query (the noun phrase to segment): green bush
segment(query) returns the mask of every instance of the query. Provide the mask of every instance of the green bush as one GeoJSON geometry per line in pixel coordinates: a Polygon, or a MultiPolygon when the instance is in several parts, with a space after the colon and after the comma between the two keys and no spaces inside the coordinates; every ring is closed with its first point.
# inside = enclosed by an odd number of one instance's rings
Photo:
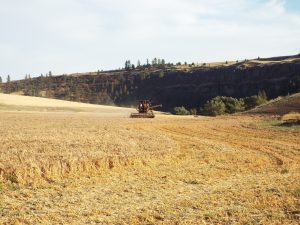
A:
{"type": "Polygon", "coordinates": [[[245,107],[247,110],[253,108],[257,106],[257,96],[255,95],[252,96],[244,98],[244,101],[245,107]]]}
{"type": "Polygon", "coordinates": [[[259,91],[258,95],[254,95],[249,97],[244,98],[244,104],[246,109],[250,109],[265,103],[267,102],[267,97],[265,91],[259,91]]]}
{"type": "Polygon", "coordinates": [[[215,97],[206,103],[201,111],[204,115],[214,116],[226,114],[231,114],[244,111],[245,109],[249,109],[261,104],[266,103],[267,99],[265,92],[259,92],[259,94],[254,96],[249,97],[242,99],[237,99],[232,97],[220,96],[215,97]]]}
{"type": "Polygon", "coordinates": [[[182,107],[175,107],[174,109],[174,113],[177,115],[190,115],[190,113],[185,107],[181,106],[182,107]]]}
{"type": "Polygon", "coordinates": [[[225,113],[231,114],[234,113],[244,111],[245,107],[244,108],[244,103],[243,99],[239,99],[239,100],[235,98],[231,97],[226,97],[222,96],[221,99],[222,101],[225,105],[225,113]]]}
{"type": "MultiPolygon", "coordinates": [[[[266,91],[259,91],[258,95],[254,95],[249,97],[238,99],[232,97],[220,96],[215,97],[209,101],[207,101],[203,108],[200,108],[199,113],[205,115],[212,116],[216,116],[226,114],[231,114],[244,111],[248,109],[250,109],[267,102],[267,96],[265,92],[266,91]]],[[[183,107],[176,107],[174,110],[176,115],[187,115],[188,111],[183,107]]],[[[193,109],[191,109],[189,113],[193,115],[197,113],[197,110],[193,109]]]]}
{"type": "Polygon", "coordinates": [[[218,96],[209,101],[204,105],[203,112],[204,115],[215,116],[225,114],[226,107],[220,96],[218,96]]]}

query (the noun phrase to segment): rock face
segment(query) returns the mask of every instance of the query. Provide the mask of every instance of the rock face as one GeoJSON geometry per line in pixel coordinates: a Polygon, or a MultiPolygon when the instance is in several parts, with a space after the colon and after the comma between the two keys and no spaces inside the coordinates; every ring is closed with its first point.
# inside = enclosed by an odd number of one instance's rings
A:
{"type": "Polygon", "coordinates": [[[234,67],[218,68],[205,70],[201,69],[185,73],[183,72],[173,72],[160,79],[154,78],[145,81],[141,83],[139,97],[142,98],[151,98],[160,102],[168,109],[178,106],[186,106],[190,108],[201,106],[208,100],[216,96],[230,96],[238,98],[249,96],[256,94],[261,90],[265,90],[269,98],[273,98],[282,95],[299,91],[300,63],[290,63],[286,64],[277,64],[261,66],[255,66],[250,68],[234,67]]]}
{"type": "Polygon", "coordinates": [[[188,108],[197,108],[201,106],[208,100],[216,96],[230,96],[238,98],[257,94],[260,90],[264,90],[269,98],[274,98],[278,96],[300,91],[300,58],[296,57],[293,61],[274,61],[267,63],[253,61],[234,64],[230,66],[211,67],[194,67],[179,70],[173,67],[155,68],[146,68],[129,71],[111,71],[94,74],[88,73],[88,74],[48,77],[41,77],[2,84],[1,89],[4,92],[9,93],[21,91],[26,95],[38,96],[99,104],[113,104],[121,106],[130,106],[135,105],[136,101],[140,99],[152,99],[154,103],[159,103],[163,104],[163,110],[170,111],[177,106],[184,106],[188,108]]]}

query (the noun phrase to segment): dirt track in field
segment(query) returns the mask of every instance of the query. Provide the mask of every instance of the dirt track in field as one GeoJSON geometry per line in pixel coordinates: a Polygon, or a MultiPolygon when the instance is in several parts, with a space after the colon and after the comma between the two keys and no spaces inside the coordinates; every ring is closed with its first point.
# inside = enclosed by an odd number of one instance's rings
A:
{"type": "Polygon", "coordinates": [[[52,113],[0,112],[0,172],[1,176],[0,223],[55,224],[207,224],[215,223],[224,224],[238,223],[287,224],[298,224],[300,215],[300,202],[297,190],[300,186],[300,132],[288,128],[284,129],[270,128],[262,125],[270,118],[244,115],[213,118],[201,117],[189,117],[159,116],[153,120],[145,119],[113,118],[102,117],[94,113],[52,113]]]}

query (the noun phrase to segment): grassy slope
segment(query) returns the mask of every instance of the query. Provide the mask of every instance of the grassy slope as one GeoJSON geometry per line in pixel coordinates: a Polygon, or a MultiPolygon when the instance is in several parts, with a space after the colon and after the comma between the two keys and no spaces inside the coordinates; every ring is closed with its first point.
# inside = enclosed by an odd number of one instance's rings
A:
{"type": "Polygon", "coordinates": [[[284,97],[278,97],[277,99],[269,101],[269,102],[254,109],[247,112],[248,113],[260,113],[264,114],[283,115],[292,112],[300,112],[300,93],[297,93],[292,95],[284,97]]]}

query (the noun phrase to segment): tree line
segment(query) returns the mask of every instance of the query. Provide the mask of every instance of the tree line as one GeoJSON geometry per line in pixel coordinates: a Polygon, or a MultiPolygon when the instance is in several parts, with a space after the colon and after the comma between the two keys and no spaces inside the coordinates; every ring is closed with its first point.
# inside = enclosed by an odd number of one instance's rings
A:
{"type": "Polygon", "coordinates": [[[231,114],[248,110],[265,103],[269,100],[268,99],[265,91],[259,91],[257,95],[253,95],[248,97],[238,99],[236,98],[225,96],[217,96],[210,100],[206,102],[204,106],[199,108],[198,110],[195,108],[188,110],[184,107],[183,106],[174,108],[174,113],[177,115],[195,115],[197,114],[209,116],[215,116],[227,114],[231,114]]]}
{"type": "MultiPolygon", "coordinates": [[[[155,67],[162,68],[176,66],[174,65],[179,66],[183,64],[181,62],[177,62],[176,64],[168,62],[168,64],[165,59],[163,59],[155,57],[151,61],[151,63],[149,59],[146,59],[146,61],[143,65],[139,59],[136,64],[136,65],[132,63],[131,64],[131,60],[126,60],[125,63],[125,70],[143,69],[146,68],[155,67]]],[[[194,66],[196,64],[194,63],[188,64],[187,62],[184,62],[184,65],[194,66]]]]}

